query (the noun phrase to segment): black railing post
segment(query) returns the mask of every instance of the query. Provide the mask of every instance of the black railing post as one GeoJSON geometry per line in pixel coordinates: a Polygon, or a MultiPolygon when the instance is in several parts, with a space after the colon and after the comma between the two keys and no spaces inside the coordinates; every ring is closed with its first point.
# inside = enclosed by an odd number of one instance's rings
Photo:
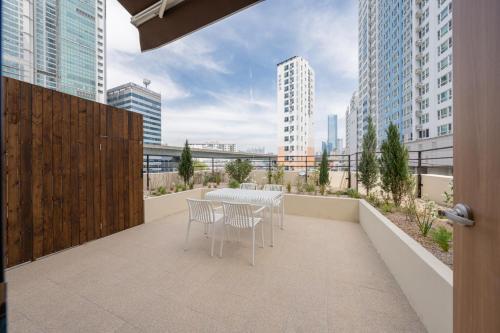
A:
{"type": "Polygon", "coordinates": [[[149,155],[146,155],[146,167],[147,183],[147,188],[148,192],[150,188],[150,183],[149,166],[150,166],[149,161],[149,155]]]}
{"type": "Polygon", "coordinates": [[[213,176],[215,172],[214,169],[214,159],[212,156],[211,160],[211,164],[212,174],[213,176]]]}
{"type": "Polygon", "coordinates": [[[417,197],[420,198],[422,197],[422,155],[422,151],[418,151],[418,157],[417,176],[417,197]]]}
{"type": "Polygon", "coordinates": [[[350,164],[351,159],[351,155],[346,156],[348,157],[348,188],[351,188],[351,162],[350,164]]]}
{"type": "Polygon", "coordinates": [[[306,154],[305,163],[305,181],[307,184],[308,176],[308,159],[306,154]]]}
{"type": "Polygon", "coordinates": [[[358,152],[356,152],[355,164],[356,170],[356,191],[360,190],[358,188],[359,179],[358,170],[358,152]]]}

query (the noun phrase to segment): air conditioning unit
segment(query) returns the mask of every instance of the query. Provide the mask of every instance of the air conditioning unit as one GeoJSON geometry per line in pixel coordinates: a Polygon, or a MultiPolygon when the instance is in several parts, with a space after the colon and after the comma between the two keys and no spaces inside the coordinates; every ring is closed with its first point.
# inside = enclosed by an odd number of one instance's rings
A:
{"type": "Polygon", "coordinates": [[[422,125],[421,124],[417,124],[415,127],[417,131],[423,130],[422,129],[422,125]]]}

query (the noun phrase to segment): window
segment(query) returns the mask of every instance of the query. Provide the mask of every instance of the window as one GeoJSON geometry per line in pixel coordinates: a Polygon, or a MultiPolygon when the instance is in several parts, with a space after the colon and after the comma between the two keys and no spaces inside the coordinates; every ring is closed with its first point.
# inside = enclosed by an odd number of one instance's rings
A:
{"type": "Polygon", "coordinates": [[[452,9],[452,5],[451,3],[443,9],[438,16],[438,23],[440,23],[447,17],[450,12],[451,14],[452,9]]]}
{"type": "Polygon", "coordinates": [[[288,132],[289,131],[289,127],[287,126],[285,127],[284,128],[284,132],[288,132]]]}
{"type": "Polygon", "coordinates": [[[448,55],[448,56],[441,60],[438,64],[438,71],[441,71],[448,67],[452,62],[452,55],[448,55]]]}
{"type": "Polygon", "coordinates": [[[427,113],[423,115],[422,115],[419,120],[420,120],[420,124],[424,124],[429,122],[429,114],[427,113]]]}
{"type": "Polygon", "coordinates": [[[452,77],[451,72],[448,72],[448,73],[438,78],[438,88],[443,86],[447,84],[452,81],[452,77]]]}
{"type": "Polygon", "coordinates": [[[438,110],[438,120],[446,118],[452,116],[452,106],[441,109],[438,110]]]}
{"type": "Polygon", "coordinates": [[[452,39],[451,37],[449,38],[438,47],[438,56],[442,54],[449,49],[451,49],[452,45],[452,39]]]}
{"type": "Polygon", "coordinates": [[[452,89],[450,89],[438,94],[438,104],[440,104],[451,99],[452,97],[452,89]]]}
{"type": "Polygon", "coordinates": [[[420,104],[421,110],[424,110],[428,108],[429,106],[429,98],[425,98],[427,99],[423,99],[420,104]]]}
{"type": "Polygon", "coordinates": [[[425,138],[429,138],[429,129],[423,129],[425,130],[420,130],[418,133],[419,138],[421,139],[425,138]]]}
{"type": "Polygon", "coordinates": [[[451,123],[447,124],[441,125],[437,127],[438,136],[440,136],[447,135],[452,133],[452,124],[451,123]]]}
{"type": "Polygon", "coordinates": [[[450,31],[452,30],[452,20],[451,20],[441,27],[441,28],[438,32],[438,39],[440,39],[444,36],[450,31]]]}

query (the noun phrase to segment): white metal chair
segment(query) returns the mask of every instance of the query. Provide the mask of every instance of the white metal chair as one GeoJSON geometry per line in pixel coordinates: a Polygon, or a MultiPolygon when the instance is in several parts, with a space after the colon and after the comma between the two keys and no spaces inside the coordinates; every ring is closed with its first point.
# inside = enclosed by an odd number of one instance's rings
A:
{"type": "MultiPolygon", "coordinates": [[[[265,184],[264,186],[264,190],[267,191],[278,191],[282,192],[282,194],[279,199],[279,202],[277,202],[277,207],[279,211],[279,213],[280,221],[279,219],[280,228],[283,229],[284,217],[284,189],[283,185],[273,184],[265,184]]],[[[274,211],[274,206],[273,208],[273,213],[274,211]]]]}
{"type": "Polygon", "coordinates": [[[186,236],[184,249],[187,250],[188,248],[188,243],[190,228],[192,222],[196,222],[204,224],[205,228],[205,234],[207,234],[210,226],[212,227],[211,234],[211,255],[212,257],[214,252],[215,230],[215,224],[223,220],[223,214],[217,213],[211,201],[207,200],[191,199],[187,199],[187,202],[189,210],[189,217],[186,236]]]}
{"type": "Polygon", "coordinates": [[[241,184],[240,185],[240,189],[253,190],[257,190],[257,184],[253,183],[243,183],[241,184]]]}
{"type": "MultiPolygon", "coordinates": [[[[260,222],[262,247],[264,247],[264,224],[262,223],[263,217],[257,217],[257,215],[264,211],[265,207],[260,207],[256,210],[254,210],[255,206],[250,204],[240,203],[235,203],[223,202],[224,222],[224,228],[230,226],[239,230],[244,229],[252,229],[252,266],[254,265],[255,257],[255,231],[256,227],[260,222]]],[[[224,239],[221,239],[220,250],[220,257],[222,257],[223,246],[227,233],[225,232],[224,239]]]]}

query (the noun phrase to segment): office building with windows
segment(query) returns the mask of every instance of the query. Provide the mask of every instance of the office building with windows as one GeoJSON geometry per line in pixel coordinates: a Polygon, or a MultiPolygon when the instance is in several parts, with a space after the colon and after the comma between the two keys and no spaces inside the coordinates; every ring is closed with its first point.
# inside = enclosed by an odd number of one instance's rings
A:
{"type": "MultiPolygon", "coordinates": [[[[419,149],[426,142],[425,146],[434,148],[445,146],[452,141],[446,136],[451,136],[453,131],[452,110],[452,0],[395,0],[359,0],[359,105],[357,121],[358,125],[358,150],[361,146],[362,137],[366,129],[367,114],[371,114],[377,128],[378,145],[385,139],[387,126],[392,123],[398,126],[402,140],[413,149],[419,149]]],[[[353,145],[351,140],[346,140],[347,145],[352,151],[353,145]]]]}
{"type": "Polygon", "coordinates": [[[113,106],[142,114],[143,118],[143,136],[144,144],[161,144],[161,94],[153,91],[145,87],[130,82],[111,89],[107,91],[107,103],[113,106]]]}
{"type": "Polygon", "coordinates": [[[328,115],[328,136],[327,141],[322,143],[322,152],[326,149],[329,154],[332,152],[337,150],[338,134],[338,119],[337,115],[328,115]]]}
{"type": "Polygon", "coordinates": [[[301,168],[307,160],[306,156],[310,156],[314,161],[314,99],[315,79],[314,72],[307,60],[299,56],[295,56],[282,62],[277,65],[277,92],[278,156],[280,161],[283,161],[285,166],[289,168],[301,168]]]}
{"type": "Polygon", "coordinates": [[[359,148],[358,145],[362,142],[357,138],[359,137],[358,133],[363,131],[358,125],[359,103],[357,92],[355,91],[352,96],[349,104],[346,111],[346,134],[346,145],[345,150],[346,154],[353,154],[357,152],[359,148]]]}
{"type": "Polygon", "coordinates": [[[2,4],[2,75],[100,102],[105,102],[106,92],[105,28],[105,0],[90,1],[70,0],[63,1],[51,0],[4,0],[2,4]]]}

